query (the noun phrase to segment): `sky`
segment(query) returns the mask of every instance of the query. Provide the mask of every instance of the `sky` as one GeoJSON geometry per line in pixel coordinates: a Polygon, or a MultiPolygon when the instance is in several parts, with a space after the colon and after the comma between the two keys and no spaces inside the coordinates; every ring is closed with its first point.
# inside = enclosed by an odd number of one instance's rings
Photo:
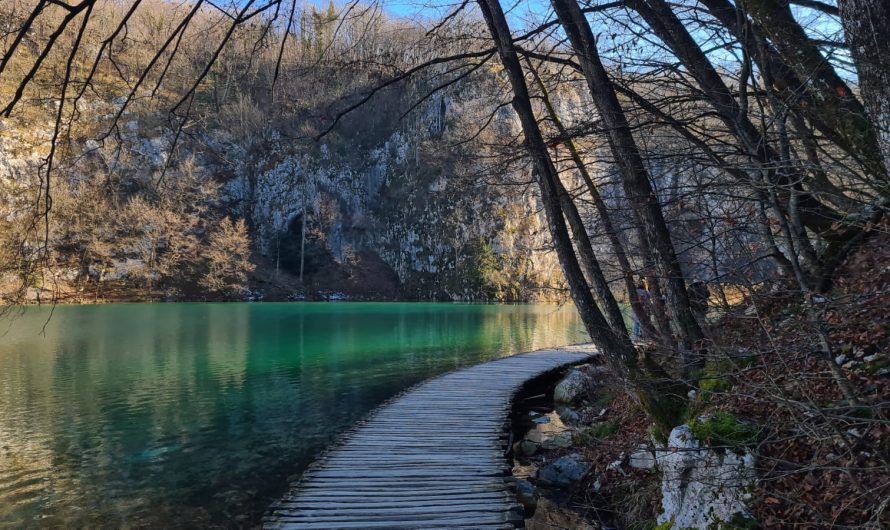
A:
{"type": "MultiPolygon", "coordinates": [[[[420,21],[426,25],[431,25],[461,5],[462,0],[359,0],[362,4],[379,3],[388,14],[396,17],[420,21]]],[[[553,16],[549,0],[501,0],[511,27],[516,34],[537,26],[541,21],[553,16]]],[[[823,13],[807,8],[796,6],[792,7],[796,17],[814,38],[842,40],[842,32],[838,21],[823,13]]],[[[737,59],[719,50],[711,53],[713,59],[719,63],[725,60],[729,64],[738,64],[737,59]]],[[[315,5],[320,9],[326,9],[331,0],[296,0],[303,5],[315,5]]],[[[614,32],[607,26],[597,26],[597,20],[593,17],[594,32],[609,35],[614,32]]],[[[842,61],[849,58],[845,50],[841,49],[826,50],[842,61]]],[[[841,68],[838,74],[850,80],[855,79],[855,71],[841,68]]],[[[469,0],[465,11],[478,12],[475,0],[469,0]]],[[[335,6],[342,8],[348,4],[350,0],[334,0],[335,6]]],[[[648,47],[658,53],[658,48],[634,41],[642,50],[648,47]]],[[[607,0],[587,0],[586,4],[596,4],[607,0]]],[[[242,4],[247,0],[228,0],[233,4],[242,4]]],[[[822,0],[829,4],[836,5],[836,0],[822,0]]],[[[603,58],[609,60],[608,53],[603,58]]],[[[619,33],[618,40],[623,37],[619,33]]]]}

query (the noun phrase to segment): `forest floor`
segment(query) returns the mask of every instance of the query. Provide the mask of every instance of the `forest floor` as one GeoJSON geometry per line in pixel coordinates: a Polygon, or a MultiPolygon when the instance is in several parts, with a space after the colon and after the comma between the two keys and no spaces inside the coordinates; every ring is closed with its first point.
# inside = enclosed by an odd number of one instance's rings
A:
{"type": "MultiPolygon", "coordinates": [[[[756,454],[757,483],[748,509],[762,528],[882,528],[890,525],[890,312],[890,236],[885,225],[838,269],[832,291],[808,304],[790,289],[756,293],[709,323],[710,355],[699,390],[687,409],[688,421],[723,413],[751,433],[745,440],[705,439],[711,446],[736,443],[756,454]]],[[[633,465],[631,455],[643,448],[653,449],[662,444],[638,404],[620,389],[610,385],[608,375],[598,374],[567,411],[546,403],[538,410],[527,408],[526,413],[544,422],[554,415],[572,433],[570,445],[536,447],[533,455],[523,455],[519,445],[514,474],[537,485],[537,511],[527,522],[528,528],[652,528],[661,506],[661,479],[657,468],[633,465]],[[557,486],[538,479],[543,469],[565,455],[581,455],[587,469],[578,480],[557,486]]]]}

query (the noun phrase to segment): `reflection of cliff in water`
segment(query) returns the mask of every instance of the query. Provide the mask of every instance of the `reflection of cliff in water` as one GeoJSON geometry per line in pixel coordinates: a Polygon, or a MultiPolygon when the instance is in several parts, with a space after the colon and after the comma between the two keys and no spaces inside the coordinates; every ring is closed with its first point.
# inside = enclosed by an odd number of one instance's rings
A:
{"type": "Polygon", "coordinates": [[[37,520],[44,526],[237,526],[255,522],[269,503],[286,487],[288,476],[299,471],[337,435],[379,403],[408,386],[444,370],[518,351],[585,340],[573,307],[484,305],[343,303],[335,304],[138,304],[57,307],[43,337],[39,333],[49,313],[43,308],[29,308],[0,343],[0,525],[22,526],[37,520]]]}

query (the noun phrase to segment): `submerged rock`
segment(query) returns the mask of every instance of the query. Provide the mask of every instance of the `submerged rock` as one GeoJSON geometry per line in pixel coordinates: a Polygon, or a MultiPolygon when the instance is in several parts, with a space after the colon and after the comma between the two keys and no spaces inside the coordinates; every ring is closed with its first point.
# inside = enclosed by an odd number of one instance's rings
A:
{"type": "Polygon", "coordinates": [[[524,463],[514,461],[514,465],[512,469],[512,474],[515,479],[536,479],[538,474],[538,469],[536,464],[522,464],[524,463]]]}
{"type": "MultiPolygon", "coordinates": [[[[573,436],[571,430],[563,424],[558,414],[550,411],[547,415],[537,418],[535,427],[529,431],[524,438],[523,444],[532,443],[536,445],[536,449],[539,447],[545,449],[565,448],[572,446],[573,436]],[[537,421],[546,419],[546,421],[537,421]]],[[[534,454],[526,452],[523,446],[523,453],[528,454],[534,454]]]]}
{"type": "Polygon", "coordinates": [[[567,486],[576,482],[585,476],[592,466],[579,454],[576,453],[559,458],[552,463],[540,469],[538,475],[538,479],[543,483],[555,486],[567,486]]]}
{"type": "Polygon", "coordinates": [[[754,458],[750,451],[740,455],[730,451],[718,452],[700,445],[687,424],[672,429],[666,449],[656,451],[657,464],[662,473],[662,511],[656,520],[660,525],[671,521],[674,528],[709,528],[738,517],[749,518],[746,504],[755,480],[754,458]]]}

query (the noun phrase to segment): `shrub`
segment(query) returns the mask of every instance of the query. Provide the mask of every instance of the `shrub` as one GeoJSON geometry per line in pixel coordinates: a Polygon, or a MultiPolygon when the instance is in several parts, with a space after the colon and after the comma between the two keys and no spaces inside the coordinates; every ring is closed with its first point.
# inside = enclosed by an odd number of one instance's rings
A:
{"type": "Polygon", "coordinates": [[[695,419],[689,423],[690,428],[695,437],[714,448],[737,448],[750,446],[756,441],[758,432],[753,425],[739,421],[732,413],[721,411],[705,419],[695,419]]]}

